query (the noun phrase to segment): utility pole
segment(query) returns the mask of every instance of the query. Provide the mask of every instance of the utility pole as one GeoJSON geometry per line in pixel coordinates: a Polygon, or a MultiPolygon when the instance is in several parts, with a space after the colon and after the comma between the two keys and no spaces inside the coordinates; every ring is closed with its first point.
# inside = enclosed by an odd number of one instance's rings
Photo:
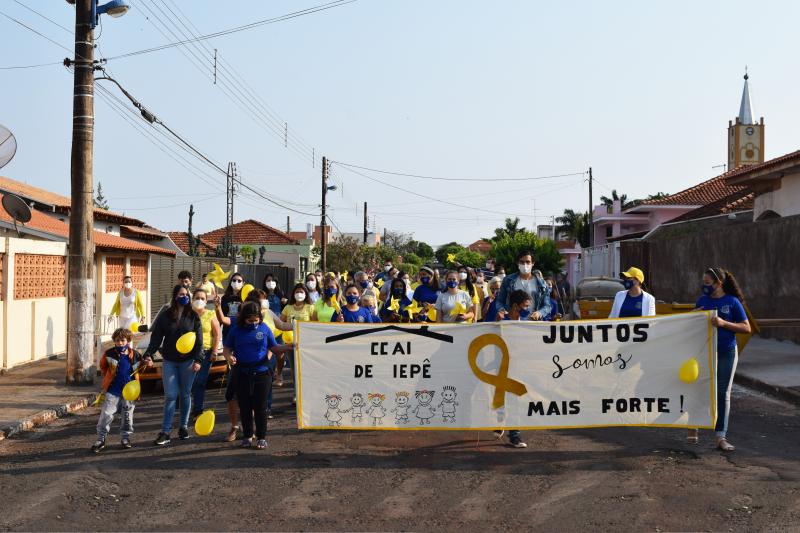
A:
{"type": "Polygon", "coordinates": [[[94,81],[92,3],[96,0],[77,0],[75,4],[74,75],[73,100],[73,122],[71,156],[71,206],[69,226],[68,261],[68,316],[66,384],[71,385],[88,385],[93,383],[94,327],[95,293],[94,278],[93,197],[93,132],[94,116],[93,103],[94,81]]]}
{"type": "Polygon", "coordinates": [[[321,269],[323,272],[327,272],[327,252],[326,211],[326,197],[328,188],[327,184],[328,172],[328,163],[327,158],[323,155],[322,162],[322,193],[321,216],[321,269]]]}
{"type": "Polygon", "coordinates": [[[593,218],[593,201],[592,188],[593,182],[592,169],[593,168],[589,167],[589,210],[588,218],[589,226],[589,242],[590,248],[594,243],[593,218]]]}
{"type": "Polygon", "coordinates": [[[187,239],[188,241],[188,256],[195,256],[196,254],[193,234],[192,229],[192,223],[194,214],[193,205],[194,204],[190,204],[187,239]]]}
{"type": "Polygon", "coordinates": [[[214,85],[218,84],[217,83],[217,50],[215,47],[214,52],[214,59],[213,57],[214,63],[214,85]]]}
{"type": "Polygon", "coordinates": [[[234,218],[233,214],[235,190],[236,164],[229,161],[227,173],[227,197],[226,220],[226,248],[225,253],[230,256],[232,260],[235,264],[236,256],[235,248],[233,244],[232,227],[234,218]]]}
{"type": "Polygon", "coordinates": [[[368,236],[368,220],[367,207],[367,203],[365,200],[364,204],[363,223],[363,244],[367,244],[368,236]]]}
{"type": "Polygon", "coordinates": [[[291,232],[290,217],[291,216],[287,215],[286,226],[286,232],[287,234],[291,232]]]}

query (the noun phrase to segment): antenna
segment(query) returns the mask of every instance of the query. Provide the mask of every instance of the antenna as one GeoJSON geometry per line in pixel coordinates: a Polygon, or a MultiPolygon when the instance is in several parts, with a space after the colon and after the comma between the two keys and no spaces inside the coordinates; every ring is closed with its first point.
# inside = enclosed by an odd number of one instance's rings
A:
{"type": "Polygon", "coordinates": [[[23,225],[31,220],[32,213],[29,207],[22,198],[10,193],[6,193],[2,198],[2,205],[7,214],[14,220],[14,227],[17,232],[18,237],[21,237],[17,223],[18,222],[22,223],[23,225]]]}
{"type": "Polygon", "coordinates": [[[17,149],[17,143],[13,134],[4,126],[0,125],[0,168],[4,167],[9,162],[13,159],[17,149]]]}

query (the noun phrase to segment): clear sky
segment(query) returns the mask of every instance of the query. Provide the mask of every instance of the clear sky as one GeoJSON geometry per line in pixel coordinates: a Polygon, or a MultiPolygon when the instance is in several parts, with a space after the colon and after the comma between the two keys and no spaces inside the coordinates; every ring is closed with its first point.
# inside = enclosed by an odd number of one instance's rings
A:
{"type": "MultiPolygon", "coordinates": [[[[522,178],[574,173],[594,167],[595,199],[615,188],[633,198],[661,191],[676,192],[721,172],[711,167],[726,162],[726,126],[738,113],[745,64],[749,68],[754,117],[765,116],[767,159],[798,149],[800,75],[792,60],[800,46],[796,28],[800,3],[792,1],[567,2],[432,0],[359,0],[349,5],[204,41],[206,48],[180,47],[108,61],[108,71],[155,114],[223,166],[235,160],[246,182],[300,211],[316,213],[320,202],[320,165],[311,166],[311,154],[371,168],[440,177],[477,178],[522,178]],[[282,135],[264,125],[266,112],[275,114],[274,123],[288,122],[291,146],[285,149],[282,135]],[[218,85],[212,84],[214,47],[219,57],[218,85]],[[197,53],[196,67],[185,57],[197,53]]],[[[413,233],[416,238],[436,245],[453,240],[467,244],[491,233],[506,217],[517,213],[528,228],[535,214],[540,225],[567,208],[586,210],[589,192],[582,176],[515,182],[438,181],[358,171],[371,177],[435,200],[388,187],[334,164],[333,177],[340,190],[328,194],[333,222],[343,231],[361,232],[365,200],[378,228],[413,233]]],[[[225,177],[191,158],[203,176],[163,152],[187,155],[172,145],[156,147],[145,132],[153,127],[136,118],[136,129],[98,96],[96,105],[95,182],[100,181],[112,207],[164,230],[186,230],[188,203],[195,202],[195,232],[213,229],[225,224],[225,177]]],[[[0,70],[0,122],[16,133],[19,154],[0,174],[69,195],[72,76],[62,65],[37,68],[0,70]]],[[[120,19],[103,17],[98,56],[110,57],[174,41],[185,16],[204,34],[318,5],[324,0],[217,1],[201,0],[131,0],[132,10],[120,19]]],[[[68,52],[0,15],[1,68],[61,61],[68,52]]],[[[295,231],[320,217],[288,212],[247,192],[236,200],[235,220],[254,218],[285,230],[287,213],[295,231]]],[[[71,49],[72,34],[10,0],[1,1],[0,10],[71,49]]],[[[19,0],[69,29],[74,25],[74,8],[63,1],[19,0]]]]}

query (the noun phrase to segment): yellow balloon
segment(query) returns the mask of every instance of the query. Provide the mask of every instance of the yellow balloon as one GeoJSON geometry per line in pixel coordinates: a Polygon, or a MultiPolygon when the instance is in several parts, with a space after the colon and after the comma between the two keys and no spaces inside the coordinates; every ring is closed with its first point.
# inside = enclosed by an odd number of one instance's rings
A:
{"type": "Polygon", "coordinates": [[[293,344],[293,331],[284,331],[282,335],[283,340],[285,344],[293,344]]]}
{"type": "Polygon", "coordinates": [[[187,354],[192,351],[195,345],[196,340],[196,336],[195,332],[188,332],[183,335],[178,339],[176,343],[176,350],[182,354],[187,354]]]}
{"type": "Polygon", "coordinates": [[[249,284],[245,284],[241,290],[241,297],[242,301],[245,301],[250,293],[254,289],[253,285],[249,284]]]}
{"type": "Polygon", "coordinates": [[[213,431],[215,423],[215,414],[213,410],[207,409],[197,419],[195,423],[194,430],[197,435],[202,436],[210,435],[213,431]]]}
{"type": "Polygon", "coordinates": [[[140,397],[141,391],[141,387],[139,381],[134,379],[125,385],[122,391],[122,395],[125,400],[130,401],[136,401],[140,397]]]}
{"type": "Polygon", "coordinates": [[[138,332],[139,328],[139,324],[135,322],[131,324],[129,328],[132,333],[134,333],[138,332]]]}
{"type": "Polygon", "coordinates": [[[680,368],[678,373],[680,380],[686,383],[691,383],[697,380],[699,376],[699,363],[695,358],[691,358],[683,363],[680,368]]]}

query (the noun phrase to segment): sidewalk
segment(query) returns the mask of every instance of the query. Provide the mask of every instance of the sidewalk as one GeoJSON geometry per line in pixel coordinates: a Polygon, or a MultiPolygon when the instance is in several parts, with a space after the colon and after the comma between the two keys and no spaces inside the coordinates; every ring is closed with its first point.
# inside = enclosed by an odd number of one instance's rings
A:
{"type": "Polygon", "coordinates": [[[774,395],[784,400],[800,405],[800,345],[790,342],[786,342],[754,336],[740,355],[735,377],[735,382],[744,386],[774,395]]]}
{"type": "Polygon", "coordinates": [[[32,427],[48,423],[67,414],[91,405],[99,388],[99,383],[90,387],[69,387],[65,385],[66,362],[64,356],[56,359],[44,360],[13,369],[0,376],[0,441],[22,431],[29,431],[32,427]]]}

